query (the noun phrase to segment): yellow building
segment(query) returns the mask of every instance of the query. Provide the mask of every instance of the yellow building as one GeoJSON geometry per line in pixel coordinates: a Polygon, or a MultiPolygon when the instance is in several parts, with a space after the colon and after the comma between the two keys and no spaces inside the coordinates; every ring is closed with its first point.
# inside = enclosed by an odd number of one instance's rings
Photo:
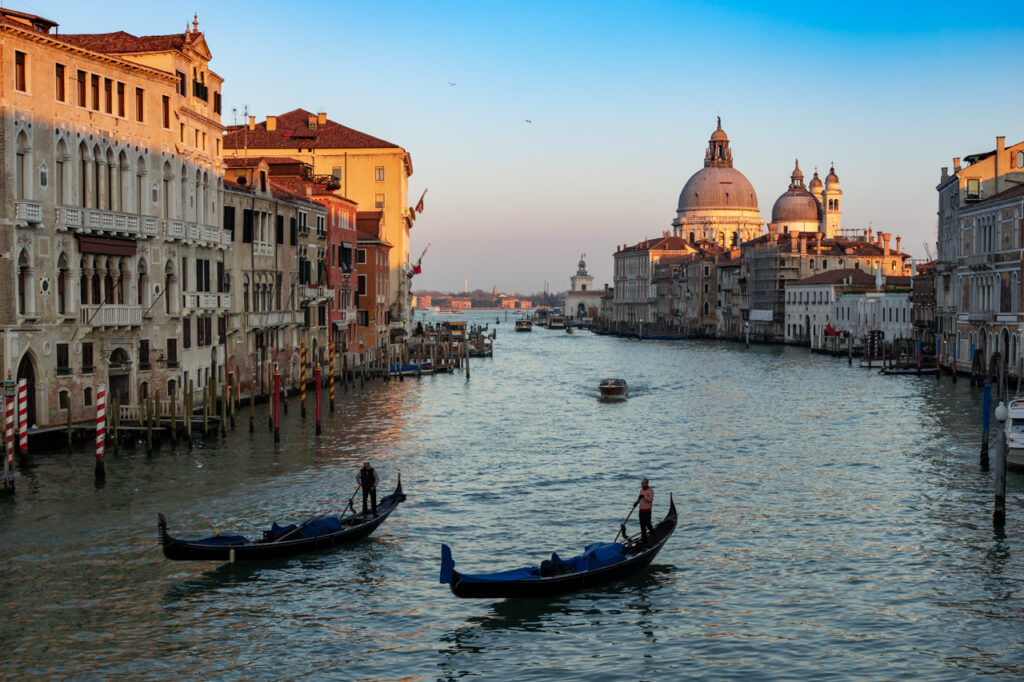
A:
{"type": "Polygon", "coordinates": [[[189,380],[201,388],[224,363],[216,334],[226,308],[216,274],[227,244],[220,230],[222,175],[218,144],[220,137],[220,78],[207,67],[211,54],[196,21],[184,33],[139,37],[123,32],[81,35],[56,33],[56,21],[0,8],[0,54],[2,58],[0,144],[3,171],[0,194],[0,254],[0,290],[14,294],[0,297],[0,367],[29,382],[29,424],[47,425],[95,413],[95,387],[104,384],[125,403],[135,403],[143,394],[176,390],[189,380]]]}
{"type": "Polygon", "coordinates": [[[287,156],[311,164],[315,176],[334,176],[339,194],[358,203],[359,211],[383,211],[381,239],[392,245],[388,316],[393,335],[407,332],[412,310],[411,278],[412,269],[409,263],[409,235],[416,213],[408,204],[408,180],[413,172],[411,157],[402,147],[344,126],[328,119],[325,113],[313,113],[300,108],[278,116],[270,116],[258,124],[252,116],[245,125],[228,127],[223,146],[237,156],[287,156]]]}

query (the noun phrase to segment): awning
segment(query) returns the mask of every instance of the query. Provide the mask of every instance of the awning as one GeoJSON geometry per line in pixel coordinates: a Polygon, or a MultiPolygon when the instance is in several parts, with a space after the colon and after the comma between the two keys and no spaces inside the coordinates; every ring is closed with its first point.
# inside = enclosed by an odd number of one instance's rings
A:
{"type": "Polygon", "coordinates": [[[89,253],[120,256],[135,255],[137,252],[137,242],[133,240],[83,235],[77,235],[79,243],[79,250],[83,253],[89,253]]]}

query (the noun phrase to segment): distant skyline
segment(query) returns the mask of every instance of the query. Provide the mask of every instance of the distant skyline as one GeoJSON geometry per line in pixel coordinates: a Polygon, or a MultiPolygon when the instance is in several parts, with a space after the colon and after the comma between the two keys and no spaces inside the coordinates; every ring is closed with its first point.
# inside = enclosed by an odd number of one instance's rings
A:
{"type": "Polygon", "coordinates": [[[820,5],[757,3],[535,3],[305,2],[299,11],[282,11],[280,3],[169,2],[150,5],[116,0],[98,6],[76,0],[3,0],[4,6],[57,20],[61,33],[126,31],[138,35],[182,32],[195,12],[213,53],[211,68],[225,78],[223,123],[242,122],[244,109],[259,119],[299,107],[324,112],[333,120],[404,147],[413,159],[409,205],[430,189],[412,232],[411,259],[432,243],[413,288],[458,291],[464,288],[526,293],[565,289],[583,251],[596,286],[612,282],[612,255],[617,245],[632,244],[670,229],[681,188],[703,164],[704,147],[719,115],[733,147],[735,166],[754,184],[762,219],[769,220],[773,202],[787,189],[795,158],[809,179],[816,167],[823,177],[833,161],[844,192],[843,227],[882,230],[903,236],[904,251],[923,259],[926,240],[935,254],[936,183],[953,158],[992,149],[999,134],[1011,144],[1024,138],[1024,61],[1014,57],[1024,34],[1024,6],[1020,3],[927,3],[820,5]]]}

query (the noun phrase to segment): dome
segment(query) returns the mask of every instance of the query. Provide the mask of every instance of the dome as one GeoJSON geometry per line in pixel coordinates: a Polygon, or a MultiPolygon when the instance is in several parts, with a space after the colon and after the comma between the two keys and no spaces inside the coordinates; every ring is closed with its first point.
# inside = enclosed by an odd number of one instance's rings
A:
{"type": "Polygon", "coordinates": [[[699,209],[745,209],[758,210],[756,194],[750,182],[742,173],[731,167],[718,167],[712,166],[701,169],[690,178],[681,192],[677,210],[681,212],[699,209]]]}
{"type": "Polygon", "coordinates": [[[806,190],[799,187],[799,189],[791,189],[782,194],[775,203],[772,210],[772,222],[777,223],[790,221],[795,222],[804,221],[815,222],[819,221],[819,204],[815,197],[806,190]]]}
{"type": "Polygon", "coordinates": [[[812,191],[816,189],[820,190],[822,187],[822,182],[818,175],[817,170],[815,170],[813,177],[810,183],[810,188],[812,191]]]}
{"type": "Polygon", "coordinates": [[[829,175],[826,178],[825,182],[828,184],[839,185],[839,179],[835,172],[834,165],[830,169],[829,175]]]}
{"type": "Polygon", "coordinates": [[[710,140],[712,142],[728,142],[728,136],[721,127],[721,119],[722,118],[718,117],[717,122],[717,128],[712,134],[710,140]]]}

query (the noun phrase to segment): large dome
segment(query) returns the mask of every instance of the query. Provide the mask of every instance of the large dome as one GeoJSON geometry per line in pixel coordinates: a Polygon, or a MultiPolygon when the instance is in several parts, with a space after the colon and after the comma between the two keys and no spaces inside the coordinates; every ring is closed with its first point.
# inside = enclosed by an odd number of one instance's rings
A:
{"type": "Polygon", "coordinates": [[[700,170],[689,179],[679,196],[678,211],[682,212],[700,209],[745,209],[758,210],[757,198],[753,186],[742,173],[730,166],[709,166],[700,170]]]}
{"type": "Polygon", "coordinates": [[[819,221],[819,205],[814,196],[804,189],[790,189],[779,197],[773,206],[771,219],[772,223],[806,221],[819,221]]]}

